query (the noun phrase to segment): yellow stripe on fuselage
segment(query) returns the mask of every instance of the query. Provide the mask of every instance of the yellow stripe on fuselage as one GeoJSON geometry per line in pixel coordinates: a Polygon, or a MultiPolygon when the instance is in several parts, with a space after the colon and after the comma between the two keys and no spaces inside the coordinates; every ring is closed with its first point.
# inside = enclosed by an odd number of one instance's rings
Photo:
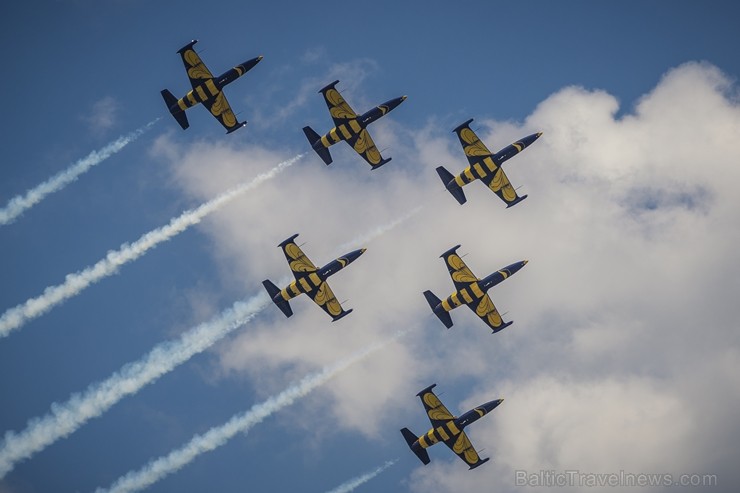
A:
{"type": "Polygon", "coordinates": [[[219,92],[219,91],[212,79],[210,79],[205,82],[205,86],[211,94],[212,96],[216,96],[219,92]]]}
{"type": "Polygon", "coordinates": [[[311,291],[311,287],[305,279],[306,278],[301,278],[297,281],[299,282],[301,287],[303,288],[304,292],[308,292],[311,291]]]}
{"type": "Polygon", "coordinates": [[[463,289],[458,292],[462,295],[466,303],[470,303],[474,300],[473,299],[470,295],[466,289],[463,289]]]}
{"type": "Polygon", "coordinates": [[[483,297],[485,293],[481,290],[477,282],[473,283],[469,286],[476,298],[481,298],[483,297]]]}
{"type": "Polygon", "coordinates": [[[344,139],[349,139],[351,136],[351,134],[345,125],[340,125],[338,128],[344,137],[344,139]]]}
{"type": "Polygon", "coordinates": [[[481,178],[485,177],[487,173],[485,172],[479,163],[475,163],[473,167],[478,175],[479,178],[481,178]]]}
{"type": "Polygon", "coordinates": [[[491,171],[495,171],[497,168],[496,164],[494,162],[491,157],[485,157],[483,161],[487,168],[491,171]]]}
{"type": "Polygon", "coordinates": [[[460,430],[455,425],[454,421],[450,421],[446,424],[453,436],[456,436],[460,434],[460,430]]]}
{"type": "Polygon", "coordinates": [[[358,122],[354,119],[348,122],[348,123],[350,127],[353,131],[355,134],[359,133],[362,129],[358,122]]]}
{"type": "Polygon", "coordinates": [[[207,96],[202,86],[197,86],[195,89],[199,98],[200,98],[200,101],[205,101],[207,98],[207,96]]]}
{"type": "Polygon", "coordinates": [[[422,448],[427,448],[431,445],[429,443],[428,445],[425,439],[427,437],[424,435],[422,435],[418,440],[422,448]]]}
{"type": "Polygon", "coordinates": [[[437,434],[441,437],[443,441],[445,441],[449,440],[450,437],[449,436],[444,429],[445,428],[441,426],[437,428],[437,434]]]}
{"type": "Polygon", "coordinates": [[[311,273],[308,277],[314,285],[314,286],[318,287],[321,283],[322,282],[318,275],[315,273],[311,273]]]}

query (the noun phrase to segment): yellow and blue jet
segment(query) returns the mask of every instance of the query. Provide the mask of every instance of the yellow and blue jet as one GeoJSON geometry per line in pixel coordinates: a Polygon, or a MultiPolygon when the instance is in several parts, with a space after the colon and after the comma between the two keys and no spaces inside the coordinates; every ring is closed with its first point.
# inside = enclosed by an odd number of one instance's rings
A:
{"type": "Polygon", "coordinates": [[[489,458],[481,459],[464,431],[465,427],[481,418],[502,403],[503,399],[494,400],[483,404],[465,413],[459,417],[455,417],[441,402],[432,390],[437,384],[433,384],[417,394],[420,398],[432,426],[428,432],[418,437],[406,427],[400,430],[408,445],[425,466],[431,462],[426,448],[440,442],[446,445],[472,469],[476,468],[489,460],[489,458]]]}
{"type": "Polygon", "coordinates": [[[388,113],[408,98],[403,96],[390,100],[378,106],[359,116],[354,111],[343,98],[335,86],[339,81],[337,80],[318,91],[323,95],[335,125],[326,135],[320,136],[309,126],[304,127],[303,130],[311,146],[327,165],[332,164],[332,158],[327,148],[341,141],[345,141],[364,159],[371,165],[373,170],[392,160],[383,158],[366,128],[370,124],[388,113]]]}
{"type": "Polygon", "coordinates": [[[435,169],[447,189],[462,206],[466,200],[462,187],[478,178],[506,203],[508,208],[524,200],[528,195],[519,196],[501,167],[504,162],[525,149],[541,136],[541,132],[527,136],[493,154],[488,149],[469,126],[474,119],[470,119],[453,130],[457,135],[470,165],[455,177],[444,166],[440,166],[435,169]]]}
{"type": "Polygon", "coordinates": [[[344,268],[362,255],[366,250],[365,248],[353,251],[332,261],[319,269],[311,261],[294,241],[299,234],[295,234],[278,245],[282,248],[295,280],[282,290],[269,280],[264,280],[263,285],[273,301],[287,317],[291,317],[293,313],[288,300],[305,293],[335,321],[340,319],[352,312],[352,309],[345,311],[325,280],[333,274],[344,268]]]}
{"type": "Polygon", "coordinates": [[[514,322],[504,322],[501,316],[487,293],[490,288],[498,284],[514,274],[527,264],[527,260],[514,263],[499,270],[482,279],[476,277],[456,252],[460,245],[458,245],[439,256],[444,259],[456,290],[452,295],[442,301],[428,290],[423,293],[434,313],[448,329],[453,326],[450,311],[464,304],[470,308],[478,317],[496,333],[511,325],[514,322]]]}
{"type": "Polygon", "coordinates": [[[217,77],[213,76],[192,47],[198,40],[193,40],[178,51],[181,56],[191,84],[193,89],[182,98],[178,99],[165,88],[161,93],[170,112],[184,130],[190,126],[184,111],[201,102],[221,124],[230,133],[246,125],[247,121],[239,122],[222,91],[224,87],[243,75],[255,66],[263,57],[259,56],[234,67],[217,77]]]}

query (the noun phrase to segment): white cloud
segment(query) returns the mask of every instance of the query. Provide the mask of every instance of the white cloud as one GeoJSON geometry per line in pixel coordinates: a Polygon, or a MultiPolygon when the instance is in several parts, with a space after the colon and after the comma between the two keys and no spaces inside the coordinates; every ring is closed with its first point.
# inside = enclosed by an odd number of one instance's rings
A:
{"type": "MultiPolygon", "coordinates": [[[[457,174],[466,164],[455,137],[432,121],[423,129],[404,128],[400,112],[373,125],[373,139],[395,160],[373,173],[346,145],[331,148],[335,162],[328,168],[312,154],[284,175],[215,215],[204,227],[211,236],[226,280],[256,290],[262,278],[280,279],[289,272],[276,244],[295,232],[316,264],[335,258],[334,246],[421,206],[422,211],[402,226],[369,243],[365,256],[330,280],[334,292],[356,312],[335,325],[304,296],[292,302],[296,316],[286,320],[278,310],[221,351],[223,370],[240,373],[264,383],[265,393],[273,391],[285,373],[298,375],[402,328],[415,328],[405,339],[342,376],[302,411],[304,416],[330,415],[340,427],[375,437],[411,423],[398,422],[409,415],[424,419],[415,392],[431,383],[475,389],[467,406],[502,396],[506,403],[472,429],[474,444],[488,448],[493,461],[474,473],[445,451],[432,451],[434,464],[414,473],[410,487],[419,491],[456,491],[483,487],[513,490],[515,467],[633,468],[640,472],[719,472],[723,484],[738,486],[740,478],[732,465],[740,424],[732,412],[740,402],[740,338],[734,309],[740,286],[739,246],[740,118],[735,86],[715,67],[691,62],[671,71],[625,115],[617,117],[620,103],[606,92],[567,87],[544,100],[522,124],[486,120],[487,107],[475,116],[479,136],[494,151],[536,130],[544,136],[504,166],[511,181],[530,197],[509,211],[479,182],[466,187],[467,205],[460,207],[444,189],[433,168],[441,163],[457,174]],[[453,290],[439,254],[458,243],[470,267],[481,277],[518,259],[532,260],[523,270],[491,291],[494,302],[516,324],[493,337],[471,312],[462,308],[451,313],[456,325],[448,332],[432,314],[420,292],[430,288],[442,298],[453,290]]],[[[201,200],[290,156],[255,147],[226,148],[200,143],[178,152],[173,168],[182,187],[201,200]]],[[[450,408],[463,409],[459,402],[448,402],[450,408]]]]}

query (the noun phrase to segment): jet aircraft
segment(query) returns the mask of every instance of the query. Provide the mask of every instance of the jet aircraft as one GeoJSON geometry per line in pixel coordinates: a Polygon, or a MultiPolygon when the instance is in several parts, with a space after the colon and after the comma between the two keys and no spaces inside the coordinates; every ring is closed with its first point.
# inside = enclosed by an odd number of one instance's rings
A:
{"type": "Polygon", "coordinates": [[[441,302],[429,289],[423,293],[427,301],[435,314],[449,330],[453,325],[450,311],[464,304],[468,307],[496,333],[511,325],[512,321],[504,323],[501,316],[487,293],[489,289],[519,271],[529,261],[525,260],[507,266],[482,279],[476,277],[456,252],[460,245],[458,245],[443,253],[439,258],[444,258],[456,290],[452,295],[441,302]]]}
{"type": "Polygon", "coordinates": [[[193,89],[182,98],[178,99],[165,88],[161,93],[170,112],[184,130],[190,126],[184,111],[201,102],[223,126],[230,133],[244,126],[247,122],[239,122],[222,91],[224,87],[243,75],[255,66],[263,57],[259,56],[234,67],[217,77],[213,76],[192,47],[198,40],[193,40],[178,51],[182,58],[191,84],[193,89]]]}
{"type": "Polygon", "coordinates": [[[327,148],[341,141],[346,141],[375,170],[392,159],[383,159],[372,138],[366,128],[370,124],[388,113],[408,98],[403,96],[388,101],[359,116],[354,111],[334,86],[340,81],[336,80],[319,91],[324,97],[335,126],[325,136],[320,136],[309,126],[304,127],[303,130],[311,146],[327,165],[332,164],[332,158],[327,148]]]}
{"type": "Polygon", "coordinates": [[[489,458],[481,459],[464,431],[465,427],[481,418],[502,403],[503,399],[494,400],[483,404],[465,413],[459,417],[455,417],[441,402],[432,390],[437,384],[433,384],[418,393],[432,426],[428,432],[418,437],[406,427],[400,430],[408,445],[418,458],[426,465],[430,462],[427,448],[441,441],[446,445],[472,469],[476,468],[489,460],[489,458]]]}
{"type": "Polygon", "coordinates": [[[475,180],[479,179],[506,203],[508,208],[524,200],[528,195],[518,196],[502,168],[503,163],[526,148],[541,136],[541,132],[530,135],[502,149],[495,154],[491,153],[485,145],[468,125],[474,120],[470,119],[453,130],[457,135],[469,162],[469,166],[458,175],[454,176],[443,166],[438,166],[436,170],[446,188],[461,205],[467,202],[462,187],[475,180]]]}
{"type": "Polygon", "coordinates": [[[332,261],[319,269],[315,266],[294,241],[299,234],[295,234],[278,245],[283,251],[296,280],[292,282],[285,288],[281,290],[269,280],[264,280],[263,284],[273,301],[287,317],[293,316],[292,310],[289,304],[289,300],[304,293],[308,295],[312,300],[336,321],[351,313],[352,309],[345,311],[333,293],[325,279],[347,266],[363,254],[366,250],[365,248],[353,251],[332,261]]]}

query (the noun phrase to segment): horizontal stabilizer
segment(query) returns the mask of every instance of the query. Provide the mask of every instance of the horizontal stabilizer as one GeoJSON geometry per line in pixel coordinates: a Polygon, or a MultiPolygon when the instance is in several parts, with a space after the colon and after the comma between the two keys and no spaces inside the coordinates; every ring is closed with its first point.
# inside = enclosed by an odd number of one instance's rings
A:
{"type": "Polygon", "coordinates": [[[280,289],[269,280],[263,280],[263,285],[267,291],[271,299],[286,316],[289,317],[293,315],[293,313],[288,301],[283,300],[280,296],[280,289]]]}
{"type": "Polygon", "coordinates": [[[436,170],[446,188],[461,205],[466,202],[466,198],[462,189],[456,182],[454,176],[447,170],[442,166],[438,166],[436,170]]]}
{"type": "Polygon", "coordinates": [[[189,127],[189,123],[186,115],[184,111],[182,111],[178,105],[178,99],[173,95],[165,88],[161,93],[169,111],[176,120],[183,130],[187,129],[189,127]]]}
{"type": "Polygon", "coordinates": [[[509,208],[517,204],[527,198],[527,195],[517,197],[513,202],[508,203],[507,208],[509,208]]]}
{"type": "Polygon", "coordinates": [[[430,459],[428,454],[426,450],[419,446],[415,447],[413,445],[417,440],[417,436],[407,428],[404,428],[400,430],[409,447],[421,461],[425,465],[430,464],[430,459]]]}
{"type": "Polygon", "coordinates": [[[330,154],[328,149],[320,142],[321,138],[310,126],[305,126],[307,127],[303,127],[303,131],[312,147],[323,161],[328,165],[332,163],[332,158],[330,154]]]}
{"type": "Polygon", "coordinates": [[[431,291],[428,290],[423,293],[427,301],[432,309],[434,313],[440,320],[448,329],[452,327],[453,323],[450,314],[442,308],[441,304],[441,300],[434,295],[431,291]]]}

